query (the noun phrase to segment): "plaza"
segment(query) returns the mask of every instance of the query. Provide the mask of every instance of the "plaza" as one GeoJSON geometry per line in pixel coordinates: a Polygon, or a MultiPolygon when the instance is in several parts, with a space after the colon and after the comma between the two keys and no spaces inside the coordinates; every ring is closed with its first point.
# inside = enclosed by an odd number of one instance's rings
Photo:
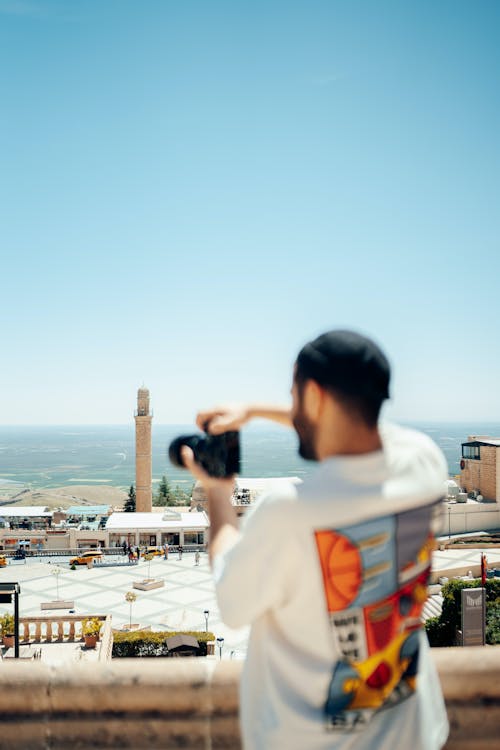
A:
{"type": "MultiPolygon", "coordinates": [[[[4,714],[2,748],[92,747],[148,747],[152,748],[241,747],[238,722],[239,700],[238,687],[248,632],[228,630],[220,621],[207,555],[202,553],[199,567],[195,565],[194,554],[186,552],[180,561],[177,554],[151,560],[150,576],[162,577],[166,586],[143,594],[139,592],[133,607],[133,621],[155,629],[205,629],[204,609],[209,611],[208,630],[225,639],[221,662],[218,655],[200,659],[129,659],[99,660],[97,652],[88,651],[79,643],[42,645],[41,660],[3,659],[0,711],[4,714]],[[69,669],[61,668],[69,659],[74,658],[69,669]]],[[[20,581],[20,616],[40,616],[42,603],[58,598],[73,599],[77,614],[111,613],[113,628],[129,624],[130,610],[124,594],[132,589],[133,583],[149,575],[147,563],[70,570],[67,557],[10,562],[0,573],[0,583],[20,581]],[[63,571],[56,577],[50,572],[57,567],[63,571]]],[[[452,648],[432,650],[443,687],[452,730],[445,750],[474,750],[496,747],[498,719],[498,681],[499,657],[497,649],[452,648]]],[[[481,549],[444,550],[434,552],[433,579],[452,569],[457,576],[478,564],[481,549]]],[[[485,550],[490,567],[500,566],[500,550],[485,550]]],[[[1,613],[12,610],[12,605],[1,605],[1,613]]],[[[118,562],[119,558],[108,556],[108,563],[118,562]]]]}
{"type": "MultiPolygon", "coordinates": [[[[70,557],[27,558],[26,562],[12,560],[7,567],[0,569],[0,582],[20,582],[20,617],[36,617],[46,614],[41,608],[41,604],[59,599],[74,602],[73,610],[51,610],[52,615],[73,613],[84,615],[98,614],[111,616],[112,627],[117,630],[128,627],[131,622],[154,631],[204,631],[207,625],[204,613],[208,611],[208,630],[224,640],[220,656],[224,659],[244,659],[247,645],[248,629],[232,630],[222,623],[215,596],[215,591],[207,553],[201,553],[199,565],[195,565],[195,553],[184,553],[180,560],[177,553],[170,553],[167,561],[160,557],[130,565],[126,563],[126,557],[106,556],[106,565],[89,568],[82,565],[71,571],[68,563],[70,557]],[[150,577],[164,581],[163,587],[147,591],[138,591],[132,585],[150,577]],[[124,596],[132,589],[137,596],[131,609],[124,596]],[[53,575],[55,568],[60,570],[58,576],[53,575]]],[[[434,551],[431,581],[437,582],[439,578],[466,575],[470,569],[476,577],[480,573],[480,549],[451,550],[447,549],[434,551]]],[[[43,650],[42,659],[52,661],[82,658],[81,648],[76,646],[56,649],[52,646],[43,650]]],[[[489,567],[500,567],[500,550],[484,550],[487,556],[489,567]]],[[[2,605],[0,614],[12,610],[12,605],[2,605]]],[[[85,654],[85,658],[93,658],[93,654],[85,654]]]]}
{"type": "MultiPolygon", "coordinates": [[[[111,566],[88,568],[83,565],[72,571],[68,563],[69,557],[47,558],[28,558],[26,562],[10,562],[7,567],[0,569],[0,582],[19,582],[21,590],[19,608],[21,617],[46,615],[41,609],[42,603],[59,599],[73,601],[75,614],[110,614],[113,629],[128,627],[130,622],[130,606],[124,595],[133,589],[137,597],[132,606],[132,622],[155,631],[205,631],[206,624],[204,612],[208,611],[208,629],[218,638],[225,638],[221,653],[222,659],[244,659],[248,634],[247,629],[233,630],[222,624],[216,601],[214,587],[207,554],[201,552],[199,565],[195,565],[195,553],[184,553],[181,560],[172,552],[166,561],[161,557],[131,565],[126,564],[125,557],[108,557],[111,566]],[[164,579],[164,587],[145,592],[134,589],[133,584],[147,577],[164,579]],[[51,572],[57,567],[61,571],[57,577],[51,572]]],[[[1,614],[12,611],[12,605],[1,605],[1,614]]],[[[70,610],[52,610],[50,614],[68,614],[70,610]]]]}

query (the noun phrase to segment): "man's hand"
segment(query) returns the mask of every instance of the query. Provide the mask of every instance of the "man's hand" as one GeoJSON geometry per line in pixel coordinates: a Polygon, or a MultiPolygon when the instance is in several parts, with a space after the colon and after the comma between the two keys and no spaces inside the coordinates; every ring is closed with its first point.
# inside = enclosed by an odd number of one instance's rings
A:
{"type": "Polygon", "coordinates": [[[236,404],[217,407],[197,413],[196,424],[202,430],[207,430],[210,434],[217,435],[229,431],[237,431],[253,418],[264,418],[278,423],[288,427],[292,427],[290,407],[265,404],[236,404]]]}
{"type": "Polygon", "coordinates": [[[199,412],[196,418],[196,423],[199,428],[203,430],[207,430],[210,434],[217,435],[230,431],[238,431],[250,418],[249,407],[235,404],[217,407],[205,411],[199,412]]]}

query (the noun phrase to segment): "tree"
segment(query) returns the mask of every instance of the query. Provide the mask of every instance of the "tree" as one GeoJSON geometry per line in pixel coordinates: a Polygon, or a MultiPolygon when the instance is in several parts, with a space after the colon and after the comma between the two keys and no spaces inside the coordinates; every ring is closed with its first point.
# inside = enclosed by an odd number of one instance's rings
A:
{"type": "Polygon", "coordinates": [[[153,498],[153,505],[158,506],[184,506],[190,504],[191,496],[192,492],[190,493],[182,489],[177,484],[174,489],[171,486],[166,476],[163,475],[158,487],[157,491],[153,498]]]}
{"type": "Polygon", "coordinates": [[[171,502],[170,504],[174,505],[185,506],[190,504],[191,500],[191,493],[187,492],[176,485],[175,489],[171,493],[171,502]]]}
{"type": "Polygon", "coordinates": [[[135,489],[133,483],[130,487],[127,498],[124,505],[124,512],[136,512],[136,494],[135,489]]]}
{"type": "Polygon", "coordinates": [[[153,504],[159,506],[164,506],[172,504],[170,501],[171,495],[171,491],[169,483],[166,476],[163,475],[159,484],[157,492],[153,500],[153,504]]]}

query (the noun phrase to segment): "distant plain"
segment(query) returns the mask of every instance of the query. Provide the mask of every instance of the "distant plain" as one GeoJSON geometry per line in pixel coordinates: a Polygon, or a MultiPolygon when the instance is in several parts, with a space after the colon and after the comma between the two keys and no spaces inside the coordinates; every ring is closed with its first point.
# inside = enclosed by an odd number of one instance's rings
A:
{"type": "MultiPolygon", "coordinates": [[[[121,505],[128,489],[135,480],[135,437],[133,425],[86,426],[0,426],[0,501],[4,502],[10,498],[25,505],[69,505],[79,501],[121,505]]],[[[314,464],[302,460],[297,453],[297,439],[292,431],[258,423],[242,431],[242,476],[255,477],[294,476],[304,477],[313,470],[314,464]]],[[[463,424],[427,423],[411,425],[429,434],[443,450],[447,460],[450,476],[458,473],[461,454],[461,444],[473,433],[500,437],[500,423],[482,424],[463,424]]],[[[152,444],[153,487],[165,473],[171,485],[190,490],[193,481],[186,471],[170,464],[166,453],[169,443],[176,436],[193,432],[193,427],[184,425],[154,425],[152,444]]]]}

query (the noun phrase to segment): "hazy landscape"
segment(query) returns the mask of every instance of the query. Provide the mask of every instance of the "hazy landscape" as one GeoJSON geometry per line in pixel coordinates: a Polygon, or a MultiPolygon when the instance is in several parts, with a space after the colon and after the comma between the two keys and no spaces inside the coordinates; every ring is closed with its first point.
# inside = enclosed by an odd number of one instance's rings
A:
{"type": "MultiPolygon", "coordinates": [[[[100,426],[17,426],[0,428],[0,501],[12,499],[25,505],[35,504],[55,506],[72,504],[77,501],[121,505],[135,474],[135,438],[133,425],[100,426]]],[[[304,476],[313,469],[313,464],[304,461],[297,455],[295,435],[291,431],[259,424],[246,429],[242,436],[242,476],[257,477],[288,476],[304,476]]],[[[436,424],[414,425],[430,435],[446,454],[450,475],[458,473],[462,442],[471,434],[500,435],[500,424],[436,424]]],[[[155,425],[153,429],[153,485],[166,473],[170,483],[189,490],[193,480],[185,471],[170,464],[167,457],[167,448],[173,437],[194,431],[190,425],[155,425]]]]}

